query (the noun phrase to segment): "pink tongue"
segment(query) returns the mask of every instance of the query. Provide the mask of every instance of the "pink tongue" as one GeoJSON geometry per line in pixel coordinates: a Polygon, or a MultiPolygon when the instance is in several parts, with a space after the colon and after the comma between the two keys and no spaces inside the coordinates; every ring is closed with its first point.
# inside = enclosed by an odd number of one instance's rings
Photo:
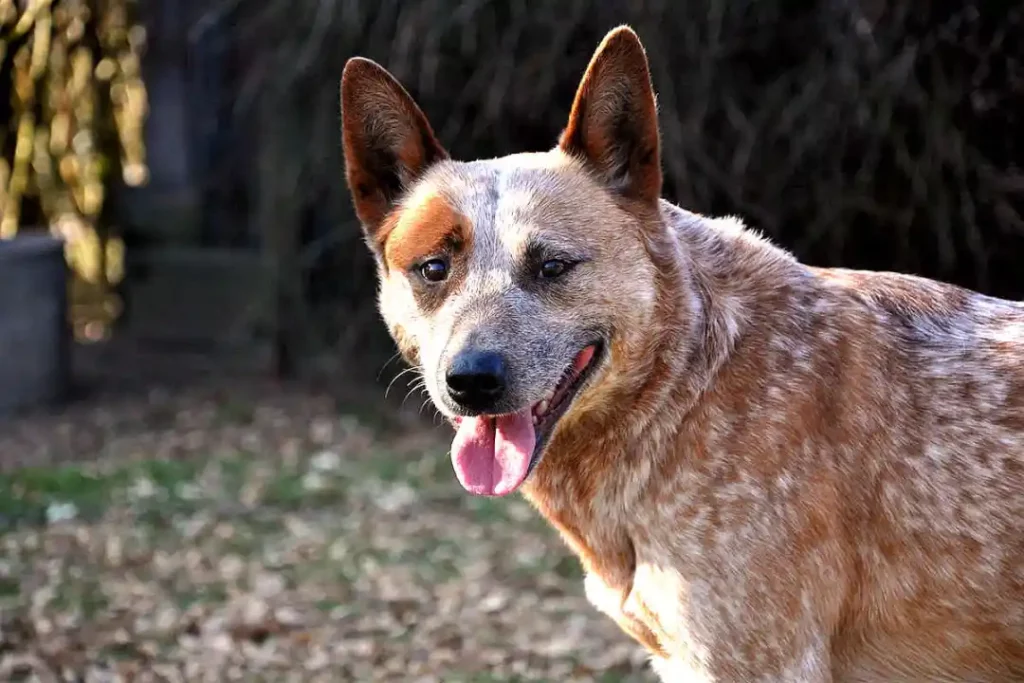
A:
{"type": "Polygon", "coordinates": [[[516,490],[526,478],[536,439],[531,410],[527,408],[519,413],[497,417],[484,416],[461,419],[452,445],[451,456],[457,478],[466,490],[478,495],[503,496],[516,490]]]}

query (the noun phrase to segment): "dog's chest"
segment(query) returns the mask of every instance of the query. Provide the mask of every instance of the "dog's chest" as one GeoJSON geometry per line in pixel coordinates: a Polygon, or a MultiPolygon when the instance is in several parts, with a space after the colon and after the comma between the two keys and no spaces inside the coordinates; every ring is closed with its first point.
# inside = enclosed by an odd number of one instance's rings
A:
{"type": "MultiPolygon", "coordinates": [[[[693,631],[694,622],[690,603],[684,598],[688,593],[688,586],[678,573],[648,565],[639,565],[631,585],[625,590],[610,586],[596,573],[588,574],[584,583],[587,599],[600,611],[611,617],[628,633],[639,634],[638,640],[645,644],[654,661],[667,670],[686,674],[686,680],[698,681],[705,680],[701,662],[706,660],[706,653],[702,652],[693,631]]],[[[679,680],[676,676],[664,680],[679,680]]]]}
{"type": "Polygon", "coordinates": [[[683,597],[689,594],[689,585],[675,570],[647,564],[641,564],[636,567],[632,582],[628,585],[621,587],[611,585],[599,573],[588,573],[584,583],[587,599],[599,610],[612,616],[638,622],[651,632],[664,647],[669,648],[681,642],[689,642],[691,638],[684,625],[690,622],[692,605],[683,597]]]}

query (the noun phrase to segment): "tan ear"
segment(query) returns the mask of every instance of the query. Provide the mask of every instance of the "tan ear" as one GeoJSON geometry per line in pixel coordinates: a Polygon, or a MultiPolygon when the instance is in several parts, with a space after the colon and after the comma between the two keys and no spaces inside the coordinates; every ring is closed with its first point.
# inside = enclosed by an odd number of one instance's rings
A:
{"type": "Polygon", "coordinates": [[[356,57],[348,60],[343,71],[341,82],[342,133],[347,182],[357,215],[371,240],[371,246],[377,246],[375,238],[383,220],[403,191],[431,165],[449,156],[437,139],[426,117],[400,83],[384,68],[372,60],[356,57]]]}
{"type": "Polygon", "coordinates": [[[630,198],[654,202],[660,197],[662,181],[659,132],[656,103],[645,51],[636,33],[628,27],[620,26],[607,34],[595,52],[578,88],[567,125],[560,138],[559,145],[563,151],[583,159],[614,190],[630,198]]]}

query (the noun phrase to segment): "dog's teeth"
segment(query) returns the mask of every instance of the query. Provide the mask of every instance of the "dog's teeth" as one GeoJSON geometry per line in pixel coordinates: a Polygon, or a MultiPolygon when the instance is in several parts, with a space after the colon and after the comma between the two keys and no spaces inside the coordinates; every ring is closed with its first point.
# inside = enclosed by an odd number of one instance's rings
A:
{"type": "Polygon", "coordinates": [[[533,416],[532,414],[532,421],[534,425],[538,424],[539,423],[539,419],[538,415],[534,414],[533,416]]]}
{"type": "Polygon", "coordinates": [[[549,390],[545,395],[544,397],[544,401],[548,403],[554,398],[554,392],[553,390],[549,390]]]}
{"type": "Polygon", "coordinates": [[[541,401],[537,406],[536,410],[536,414],[541,415],[545,414],[549,407],[549,401],[546,399],[541,401]]]}

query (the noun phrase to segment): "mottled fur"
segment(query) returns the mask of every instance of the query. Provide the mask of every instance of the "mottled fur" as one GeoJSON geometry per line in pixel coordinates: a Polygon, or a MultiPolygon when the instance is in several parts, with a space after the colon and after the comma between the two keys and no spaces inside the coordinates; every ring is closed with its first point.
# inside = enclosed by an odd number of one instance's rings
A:
{"type": "Polygon", "coordinates": [[[663,681],[1024,681],[1024,306],[908,275],[808,267],[731,219],[709,219],[662,201],[657,119],[646,58],[636,34],[622,27],[605,37],[584,77],[567,128],[553,151],[463,163],[450,160],[407,93],[383,69],[364,59],[351,60],[343,78],[344,139],[349,184],[381,276],[381,312],[405,356],[420,367],[437,408],[450,418],[460,411],[443,392],[445,366],[467,338],[499,346],[511,362],[510,411],[540,398],[592,334],[607,340],[606,359],[558,426],[540,462],[521,490],[582,559],[587,597],[648,649],[663,681]],[[584,261],[560,282],[543,284],[531,277],[537,257],[564,252],[584,261]],[[441,286],[424,287],[411,268],[433,253],[450,257],[453,276],[441,286]]]}

